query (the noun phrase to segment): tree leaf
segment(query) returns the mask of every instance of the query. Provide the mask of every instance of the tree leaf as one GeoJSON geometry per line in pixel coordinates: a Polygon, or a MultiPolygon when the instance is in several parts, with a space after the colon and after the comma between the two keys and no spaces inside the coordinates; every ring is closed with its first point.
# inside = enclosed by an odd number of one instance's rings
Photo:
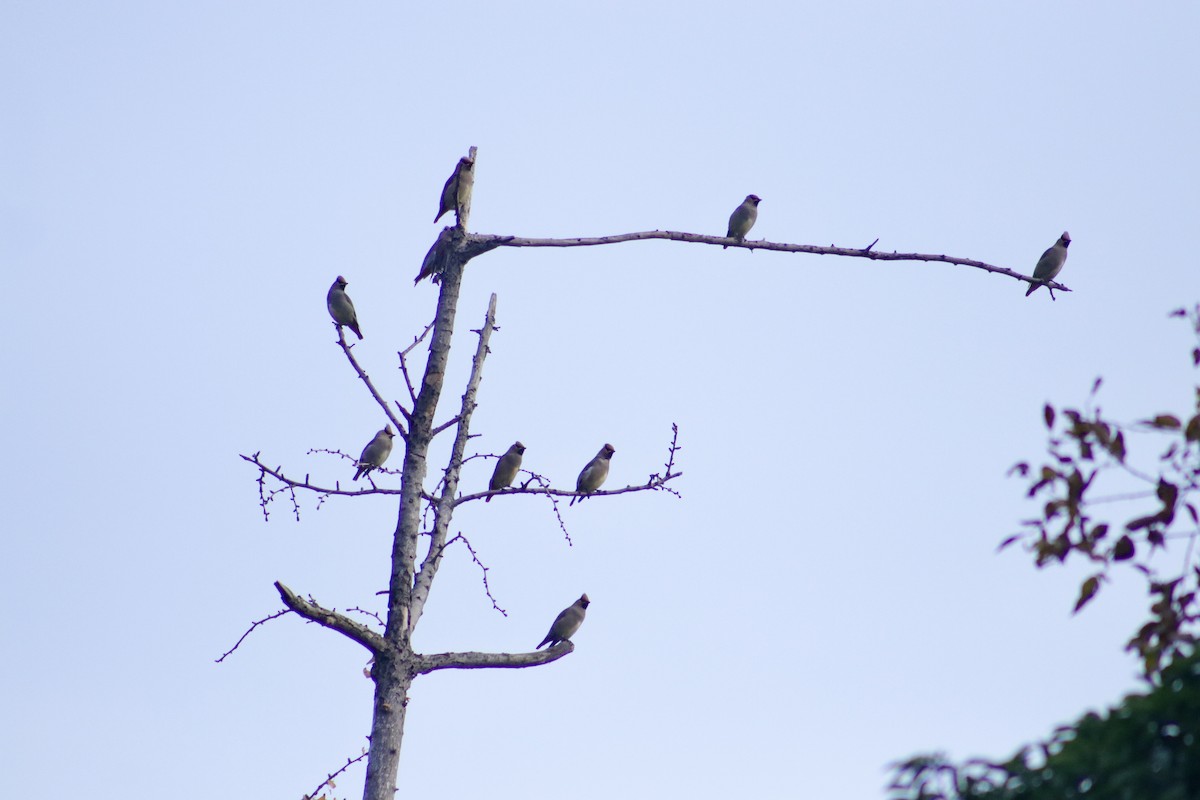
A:
{"type": "Polygon", "coordinates": [[[1004,539],[999,545],[997,549],[997,552],[1001,551],[1020,539],[1022,535],[1020,534],[1014,534],[1004,539]]]}
{"type": "Polygon", "coordinates": [[[1051,404],[1047,403],[1044,407],[1043,413],[1046,427],[1049,429],[1053,428],[1055,417],[1055,410],[1051,404]]]}
{"type": "Polygon", "coordinates": [[[1116,543],[1113,549],[1112,556],[1113,560],[1118,561],[1124,561],[1133,557],[1135,553],[1134,543],[1129,536],[1122,536],[1116,543]]]}
{"type": "Polygon", "coordinates": [[[1078,613],[1087,603],[1091,601],[1099,589],[1100,584],[1099,575],[1094,575],[1085,580],[1081,586],[1080,594],[1074,608],[1073,613],[1078,613]]]}
{"type": "Polygon", "coordinates": [[[1195,441],[1200,441],[1200,413],[1190,419],[1186,427],[1185,436],[1186,440],[1190,442],[1195,441]]]}

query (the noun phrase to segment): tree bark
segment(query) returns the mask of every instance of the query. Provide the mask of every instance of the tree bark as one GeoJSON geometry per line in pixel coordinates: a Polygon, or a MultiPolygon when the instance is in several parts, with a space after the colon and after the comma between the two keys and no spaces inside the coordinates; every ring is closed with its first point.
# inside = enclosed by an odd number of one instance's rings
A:
{"type": "Polygon", "coordinates": [[[384,649],[377,657],[371,673],[376,685],[364,800],[393,800],[397,787],[398,764],[403,734],[408,691],[415,673],[411,640],[416,558],[420,529],[420,509],[434,418],[443,385],[452,337],[464,263],[460,254],[448,254],[446,269],[441,274],[441,287],[429,354],[405,444],[405,455],[401,478],[401,500],[394,540],[384,649]]]}
{"type": "Polygon", "coordinates": [[[399,757],[404,730],[408,692],[413,677],[408,659],[397,658],[393,653],[378,656],[371,671],[376,685],[371,736],[363,800],[393,800],[397,789],[399,757]]]}

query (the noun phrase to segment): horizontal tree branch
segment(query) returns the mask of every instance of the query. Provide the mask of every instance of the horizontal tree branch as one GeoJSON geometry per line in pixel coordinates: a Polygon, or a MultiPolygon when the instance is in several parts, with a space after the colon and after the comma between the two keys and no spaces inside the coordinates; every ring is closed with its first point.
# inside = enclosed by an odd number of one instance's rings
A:
{"type": "Polygon", "coordinates": [[[480,492],[459,496],[455,501],[455,506],[471,501],[493,496],[519,494],[585,498],[618,495],[633,492],[656,490],[670,491],[678,496],[676,492],[663,484],[681,476],[683,472],[673,472],[664,477],[655,475],[644,485],[631,485],[618,489],[582,492],[540,487],[513,486],[497,490],[480,492]]]}
{"type": "MultiPolygon", "coordinates": [[[[885,252],[872,249],[878,240],[863,248],[851,248],[770,242],[765,240],[741,241],[727,237],[672,231],[653,230],[598,237],[552,238],[535,238],[478,234],[469,234],[468,248],[476,249],[481,253],[501,246],[512,247],[569,247],[596,246],[624,242],[657,239],[775,251],[863,258],[882,261],[915,261],[938,262],[967,266],[1002,275],[1033,284],[1041,282],[1015,271],[976,260],[938,254],[885,252]]],[[[1052,289],[1069,292],[1069,287],[1050,280],[1044,284],[1052,289]]]]}
{"type": "Polygon", "coordinates": [[[553,662],[574,651],[574,644],[568,640],[541,651],[513,654],[505,653],[462,652],[427,655],[414,654],[415,669],[418,674],[424,674],[443,669],[507,669],[533,667],[553,662]]]}
{"type": "Polygon", "coordinates": [[[384,638],[367,627],[336,612],[322,607],[300,597],[280,582],[276,581],[274,585],[285,605],[290,609],[305,618],[322,626],[338,632],[363,646],[374,654],[382,653],[386,646],[384,638]]]}
{"type": "MultiPolygon", "coordinates": [[[[340,480],[334,488],[324,487],[311,483],[308,475],[301,481],[290,478],[284,475],[279,467],[271,468],[261,461],[259,452],[251,455],[239,454],[241,458],[257,467],[261,473],[270,476],[286,486],[296,489],[305,489],[319,494],[351,496],[380,494],[389,495],[397,495],[401,493],[401,489],[389,489],[376,487],[369,489],[340,489],[340,480]]],[[[382,471],[389,474],[387,470],[382,467],[372,471],[382,471]]]]}

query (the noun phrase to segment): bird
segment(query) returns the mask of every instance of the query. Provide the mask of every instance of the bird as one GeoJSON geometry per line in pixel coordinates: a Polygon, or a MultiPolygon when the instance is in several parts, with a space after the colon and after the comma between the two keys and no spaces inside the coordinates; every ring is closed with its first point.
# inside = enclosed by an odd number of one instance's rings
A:
{"type": "MultiPolygon", "coordinates": [[[[510,486],[515,478],[520,468],[526,447],[518,440],[499,459],[489,483],[489,491],[495,491],[510,486]]],[[[490,502],[492,495],[485,498],[485,502],[490,502]]]]}
{"type": "MultiPolygon", "coordinates": [[[[726,236],[742,241],[756,222],[758,206],[762,199],[751,193],[733,212],[730,217],[726,236]]],[[[723,249],[727,249],[728,245],[723,245],[723,249]]]]}
{"type": "Polygon", "coordinates": [[[356,481],[364,475],[368,475],[371,471],[382,466],[388,458],[392,449],[394,433],[388,424],[384,429],[380,430],[364,448],[356,464],[357,472],[352,480],[356,481]]]}
{"type": "Polygon", "coordinates": [[[1032,276],[1035,282],[1031,284],[1026,293],[1026,297],[1032,294],[1035,290],[1048,281],[1053,280],[1060,272],[1066,260],[1071,239],[1068,232],[1064,231],[1055,244],[1046,250],[1039,259],[1036,265],[1032,276]]]}
{"type": "Polygon", "coordinates": [[[451,211],[458,212],[460,208],[469,207],[470,197],[474,179],[473,168],[474,161],[468,157],[461,157],[453,172],[447,180],[443,188],[440,199],[439,210],[434,220],[435,224],[445,213],[451,211]]]}
{"type": "Polygon", "coordinates": [[[331,286],[327,294],[327,307],[330,314],[337,326],[345,326],[350,328],[360,340],[363,340],[353,303],[344,290],[348,283],[345,278],[339,275],[331,286]]]}
{"type": "Polygon", "coordinates": [[[569,640],[574,633],[578,630],[585,618],[586,609],[591,602],[585,592],[574,604],[559,613],[546,636],[535,649],[539,649],[548,644],[552,647],[561,642],[569,640]]]}
{"type": "MultiPolygon", "coordinates": [[[[609,472],[610,460],[615,451],[611,444],[606,443],[597,454],[583,469],[577,479],[576,492],[590,493],[596,491],[605,481],[609,472]]],[[[572,505],[578,500],[582,500],[582,497],[574,497],[568,505],[572,505]]]]}

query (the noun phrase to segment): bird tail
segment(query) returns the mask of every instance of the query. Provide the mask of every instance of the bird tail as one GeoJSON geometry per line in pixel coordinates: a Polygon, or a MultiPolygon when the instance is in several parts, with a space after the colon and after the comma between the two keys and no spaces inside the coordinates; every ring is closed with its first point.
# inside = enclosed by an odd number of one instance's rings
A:
{"type": "Polygon", "coordinates": [[[1042,285],[1041,283],[1032,283],[1027,291],[1025,295],[1027,297],[1031,295],[1034,291],[1042,285]]]}
{"type": "Polygon", "coordinates": [[[541,649],[544,646],[551,642],[552,637],[548,635],[540,644],[535,647],[535,650],[541,649]]]}
{"type": "Polygon", "coordinates": [[[357,481],[366,471],[364,467],[359,467],[357,471],[352,480],[357,481]]]}
{"type": "Polygon", "coordinates": [[[360,341],[363,339],[359,326],[356,324],[350,327],[360,341]]]}
{"type": "Polygon", "coordinates": [[[433,222],[436,223],[450,209],[441,209],[435,218],[433,222]]]}

